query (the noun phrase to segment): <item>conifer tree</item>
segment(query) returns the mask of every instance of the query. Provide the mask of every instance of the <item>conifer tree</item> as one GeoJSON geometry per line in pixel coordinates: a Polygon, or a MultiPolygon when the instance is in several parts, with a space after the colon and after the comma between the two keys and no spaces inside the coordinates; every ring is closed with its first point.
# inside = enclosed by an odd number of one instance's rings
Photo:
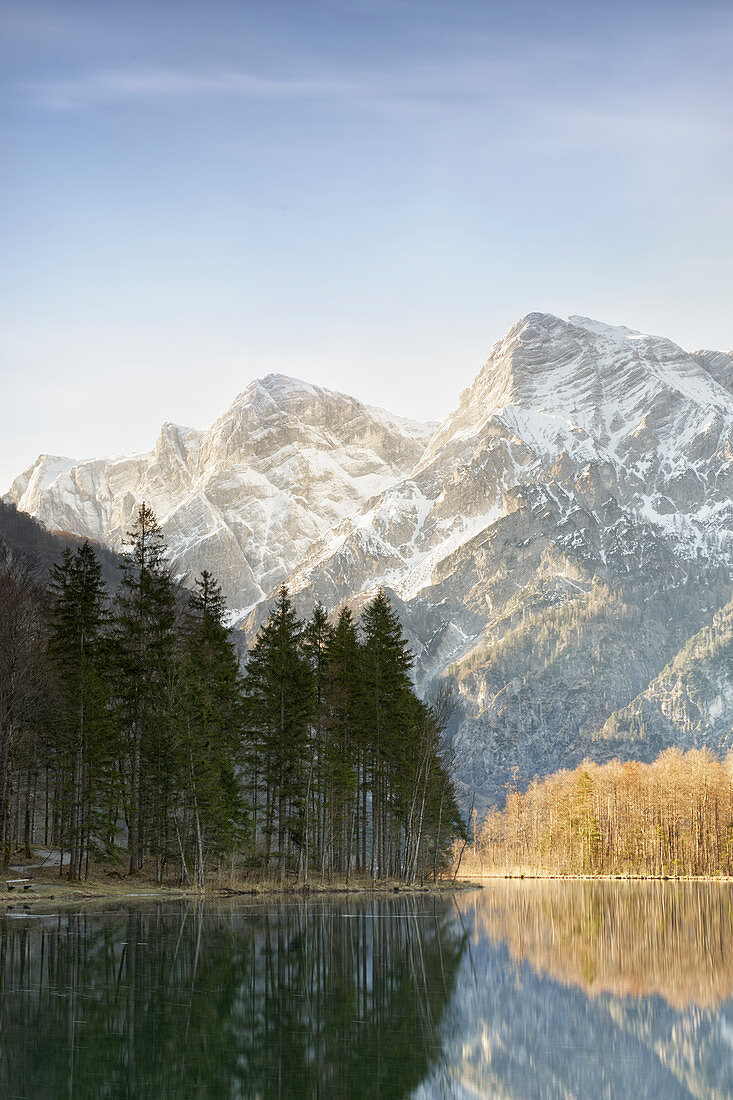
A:
{"type": "Polygon", "coordinates": [[[85,542],[76,552],[66,548],[61,563],[53,566],[50,587],[54,597],[49,650],[56,671],[61,704],[54,753],[63,801],[62,810],[69,853],[69,878],[78,879],[87,876],[90,839],[94,836],[109,836],[114,784],[114,755],[107,709],[108,689],[104,630],[107,622],[107,598],[99,561],[89,543],[85,542]]]}
{"type": "Polygon", "coordinates": [[[237,655],[225,624],[226,608],[220,585],[205,569],[189,596],[189,609],[182,669],[183,724],[185,740],[183,745],[182,792],[184,809],[190,814],[192,823],[195,876],[200,887],[204,884],[205,855],[207,850],[219,855],[230,850],[237,839],[242,839],[245,820],[243,798],[236,772],[237,763],[241,756],[242,705],[237,655]]]}
{"type": "Polygon", "coordinates": [[[275,855],[280,873],[284,872],[287,846],[294,842],[300,847],[303,841],[304,795],[307,779],[308,730],[313,708],[313,677],[307,658],[303,651],[303,625],[297,620],[287,589],[284,585],[280,590],[275,607],[252,648],[246,670],[244,689],[248,727],[254,750],[254,762],[258,778],[258,789],[256,793],[257,825],[265,839],[265,863],[269,866],[272,856],[272,840],[276,836],[277,850],[275,855]],[[264,798],[264,819],[260,820],[260,793],[264,798]]]}
{"type": "Polygon", "coordinates": [[[129,861],[131,873],[142,868],[146,844],[155,852],[160,879],[169,841],[167,833],[177,761],[174,755],[171,704],[171,681],[175,674],[176,644],[176,605],[174,587],[166,560],[167,551],[161,530],[151,509],[143,503],[127,536],[129,548],[115,607],[114,629],[115,687],[118,720],[126,745],[125,776],[129,861]]]}
{"type": "Polygon", "coordinates": [[[320,865],[324,866],[331,836],[329,813],[331,802],[331,789],[326,737],[327,717],[327,675],[329,646],[334,632],[325,609],[320,603],[316,603],[312,615],[303,632],[303,651],[309,663],[312,676],[312,710],[310,736],[306,757],[307,772],[303,829],[304,838],[299,865],[300,877],[307,883],[312,846],[317,853],[320,865]]]}
{"type": "Polygon", "coordinates": [[[364,699],[368,723],[366,733],[366,754],[365,771],[369,772],[372,809],[372,836],[370,864],[373,879],[387,874],[394,861],[393,838],[391,834],[391,817],[395,812],[394,789],[398,774],[398,761],[404,739],[408,737],[414,717],[413,696],[410,672],[413,660],[396,614],[390,605],[385,592],[381,588],[362,614],[364,699]]]}
{"type": "Polygon", "coordinates": [[[363,693],[361,677],[362,661],[359,639],[351,610],[345,606],[341,611],[329,641],[326,670],[327,723],[326,760],[336,850],[335,855],[336,869],[350,877],[353,855],[358,855],[359,848],[360,826],[364,827],[365,811],[361,816],[358,795],[359,763],[363,756],[363,693]]]}
{"type": "MultiPolygon", "coordinates": [[[[34,568],[29,563],[15,559],[0,542],[0,865],[6,866],[10,861],[13,839],[12,810],[21,757],[29,759],[33,751],[34,733],[43,720],[49,718],[46,705],[49,688],[47,661],[47,600],[34,568]]],[[[29,818],[30,806],[26,801],[26,823],[29,818]]]]}

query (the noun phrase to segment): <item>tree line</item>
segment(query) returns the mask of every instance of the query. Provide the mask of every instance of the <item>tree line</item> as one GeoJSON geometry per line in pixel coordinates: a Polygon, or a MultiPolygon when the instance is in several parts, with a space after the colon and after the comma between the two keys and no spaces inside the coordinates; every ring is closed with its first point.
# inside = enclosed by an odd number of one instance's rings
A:
{"type": "Polygon", "coordinates": [[[611,761],[601,766],[586,760],[573,771],[562,771],[532,782],[523,794],[515,783],[502,810],[491,810],[475,829],[464,868],[490,873],[529,873],[575,875],[639,875],[664,877],[733,875],[733,756],[722,763],[707,750],[682,751],[671,747],[651,763],[611,761]]]}
{"type": "Polygon", "coordinates": [[[158,882],[174,879],[201,885],[212,868],[260,869],[307,883],[310,877],[395,876],[409,881],[437,876],[463,827],[441,735],[449,712],[445,693],[432,706],[418,699],[410,677],[412,658],[396,615],[381,590],[366,607],[359,623],[345,606],[334,623],[318,604],[307,622],[299,621],[284,587],[243,666],[238,656],[219,583],[205,570],[189,591],[174,583],[162,533],[153,512],[143,504],[130,531],[118,590],[111,596],[104,583],[98,557],[90,543],[66,551],[45,584],[25,561],[0,556],[0,863],[7,866],[14,852],[40,844],[61,852],[61,868],[73,879],[85,878],[95,863],[119,864],[123,854],[130,873],[153,867],[158,882]]]}

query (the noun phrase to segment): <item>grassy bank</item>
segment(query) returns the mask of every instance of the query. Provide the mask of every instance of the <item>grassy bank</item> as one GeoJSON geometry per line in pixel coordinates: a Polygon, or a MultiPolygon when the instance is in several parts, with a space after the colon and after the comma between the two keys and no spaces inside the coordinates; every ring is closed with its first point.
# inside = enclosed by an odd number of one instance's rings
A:
{"type": "Polygon", "coordinates": [[[448,879],[423,884],[402,882],[398,880],[379,880],[375,883],[368,877],[352,877],[347,884],[346,879],[314,880],[305,885],[292,878],[260,874],[244,876],[212,876],[202,889],[191,887],[157,883],[154,877],[143,872],[130,876],[98,871],[84,881],[73,882],[59,875],[58,867],[24,872],[12,870],[0,877],[0,905],[16,907],[49,902],[68,903],[141,899],[173,900],[185,898],[250,897],[294,897],[303,898],[331,895],[379,895],[399,893],[409,895],[443,895],[475,888],[476,884],[463,879],[454,884],[448,879]],[[32,887],[28,890],[20,888],[6,889],[6,879],[30,877],[32,887]]]}

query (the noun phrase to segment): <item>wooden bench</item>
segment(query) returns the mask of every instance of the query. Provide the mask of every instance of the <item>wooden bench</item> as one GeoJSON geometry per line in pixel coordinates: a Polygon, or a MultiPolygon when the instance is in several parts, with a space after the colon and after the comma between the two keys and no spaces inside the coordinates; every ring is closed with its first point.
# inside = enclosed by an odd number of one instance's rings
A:
{"type": "Polygon", "coordinates": [[[6,880],[8,890],[11,890],[22,887],[25,891],[31,889],[31,880],[27,878],[23,878],[19,879],[12,879],[6,880]]]}

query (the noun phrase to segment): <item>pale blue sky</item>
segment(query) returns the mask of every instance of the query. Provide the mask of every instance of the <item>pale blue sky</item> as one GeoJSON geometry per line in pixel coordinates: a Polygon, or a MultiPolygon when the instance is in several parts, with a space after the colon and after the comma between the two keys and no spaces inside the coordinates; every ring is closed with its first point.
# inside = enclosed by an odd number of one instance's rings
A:
{"type": "Polygon", "coordinates": [[[0,220],[4,257],[0,303],[0,490],[41,451],[84,457],[150,447],[164,418],[204,427],[255,376],[280,370],[425,420],[447,415],[498,337],[526,311],[577,313],[668,335],[686,347],[733,346],[733,3],[688,2],[583,3],[468,0],[247,0],[228,3],[3,0],[0,220]]]}

